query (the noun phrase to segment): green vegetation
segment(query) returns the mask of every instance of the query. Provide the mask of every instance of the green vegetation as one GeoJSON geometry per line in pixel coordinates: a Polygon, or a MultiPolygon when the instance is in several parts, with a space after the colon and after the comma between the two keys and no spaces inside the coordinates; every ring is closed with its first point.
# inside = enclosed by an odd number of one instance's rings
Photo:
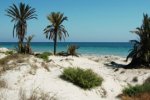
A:
{"type": "Polygon", "coordinates": [[[150,84],[149,83],[145,83],[145,84],[133,86],[129,86],[129,87],[124,89],[123,92],[124,95],[133,96],[134,96],[141,93],[148,92],[150,93],[150,84]]]}
{"type": "Polygon", "coordinates": [[[25,52],[25,48],[23,47],[25,47],[23,41],[24,43],[24,39],[27,32],[27,20],[34,19],[38,18],[36,17],[37,15],[36,16],[35,11],[36,13],[35,8],[32,8],[28,5],[23,4],[25,3],[20,3],[18,8],[14,3],[12,6],[8,6],[10,7],[6,10],[6,14],[7,16],[12,18],[11,22],[14,22],[15,23],[13,29],[13,38],[14,36],[15,31],[16,33],[16,38],[17,36],[19,40],[18,43],[18,51],[19,53],[23,53],[25,52]]]}
{"type": "MultiPolygon", "coordinates": [[[[150,94],[150,77],[148,77],[142,85],[140,85],[130,86],[124,89],[123,91],[123,95],[127,96],[126,97],[126,98],[131,97],[137,97],[141,95],[142,97],[143,98],[142,94],[143,95],[144,95],[148,97],[149,99],[150,97],[150,96],[147,96],[147,94],[150,94]]],[[[144,100],[145,99],[143,99],[143,100],[144,100]]]]}
{"type": "Polygon", "coordinates": [[[4,52],[0,52],[1,53],[3,53],[7,55],[11,55],[15,53],[15,51],[11,50],[4,52]]]}
{"type": "Polygon", "coordinates": [[[44,33],[46,36],[46,38],[51,39],[54,41],[54,55],[56,55],[56,49],[57,43],[57,39],[62,40],[62,37],[64,40],[66,36],[69,36],[68,33],[65,28],[62,24],[66,19],[67,21],[67,17],[65,17],[63,13],[57,12],[52,12],[48,17],[47,15],[47,19],[50,21],[51,25],[49,25],[44,29],[44,33]]]}
{"type": "Polygon", "coordinates": [[[127,57],[127,59],[128,61],[128,58],[132,58],[132,59],[131,63],[125,68],[141,67],[150,67],[150,17],[146,14],[144,14],[143,17],[144,17],[143,22],[141,26],[141,27],[136,28],[136,30],[131,32],[134,33],[138,35],[140,39],[138,40],[140,41],[136,40],[131,40],[131,43],[133,43],[133,48],[127,57]]]}
{"type": "Polygon", "coordinates": [[[68,67],[70,68],[65,68],[62,75],[61,76],[62,79],[69,81],[75,84],[76,85],[77,85],[82,88],[86,89],[90,89],[96,87],[96,86],[100,86],[102,83],[103,79],[95,73],[90,69],[85,70],[80,68],[74,68],[68,67]]]}
{"type": "Polygon", "coordinates": [[[43,52],[42,54],[38,54],[37,56],[38,58],[42,58],[43,60],[48,61],[48,56],[53,55],[49,52],[43,52]]]}

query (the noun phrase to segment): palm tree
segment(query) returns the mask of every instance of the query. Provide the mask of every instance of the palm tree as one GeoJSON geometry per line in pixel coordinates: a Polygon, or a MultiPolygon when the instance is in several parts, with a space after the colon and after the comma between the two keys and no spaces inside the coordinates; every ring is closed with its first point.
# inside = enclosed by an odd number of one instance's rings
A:
{"type": "Polygon", "coordinates": [[[31,54],[32,52],[31,46],[30,46],[32,38],[33,40],[34,35],[30,35],[32,36],[25,37],[26,42],[25,47],[25,53],[31,54]]]}
{"type": "Polygon", "coordinates": [[[136,31],[132,31],[132,32],[137,34],[139,36],[140,40],[131,40],[131,44],[132,42],[134,46],[133,47],[133,48],[127,57],[127,59],[128,61],[128,58],[132,58],[132,60],[130,64],[128,65],[129,69],[131,67],[142,67],[142,66],[146,67],[150,67],[150,17],[146,14],[144,14],[143,17],[144,17],[143,22],[141,26],[141,27],[136,28],[136,31]]]}
{"type": "Polygon", "coordinates": [[[51,14],[47,16],[47,19],[50,21],[51,25],[49,25],[44,29],[44,33],[46,36],[46,38],[51,39],[54,41],[54,56],[56,53],[57,39],[62,40],[62,37],[64,40],[66,36],[69,36],[68,33],[65,28],[62,24],[66,19],[67,21],[67,17],[63,15],[65,14],[58,12],[52,12],[51,14]]]}
{"type": "Polygon", "coordinates": [[[25,3],[20,3],[18,7],[14,4],[11,6],[9,6],[9,7],[6,11],[7,14],[5,14],[13,19],[10,21],[15,23],[13,29],[13,38],[15,33],[16,33],[16,38],[17,36],[19,40],[18,42],[18,46],[20,46],[20,52],[24,51],[22,50],[23,48],[23,43],[25,35],[27,32],[27,20],[33,19],[37,19],[37,14],[36,16],[35,11],[36,13],[35,8],[31,8],[31,6],[27,5],[23,4],[25,3]]]}

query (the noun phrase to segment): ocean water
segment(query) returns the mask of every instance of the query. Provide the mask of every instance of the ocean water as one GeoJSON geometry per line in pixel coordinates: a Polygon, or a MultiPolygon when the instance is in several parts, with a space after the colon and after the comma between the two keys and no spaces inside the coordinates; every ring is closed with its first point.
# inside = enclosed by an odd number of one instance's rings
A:
{"type": "MultiPolygon", "coordinates": [[[[130,43],[126,42],[59,42],[57,46],[57,52],[63,51],[67,51],[67,47],[71,44],[74,44],[79,46],[79,49],[76,51],[80,54],[87,55],[109,55],[124,56],[124,57],[128,55],[129,51],[132,47],[132,45],[130,43]]],[[[53,42],[33,42],[32,44],[31,42],[32,50],[36,52],[41,52],[48,51],[53,52],[53,42]]],[[[5,47],[11,49],[15,49],[15,48],[17,45],[17,43],[13,42],[0,42],[0,47],[5,47]]]]}

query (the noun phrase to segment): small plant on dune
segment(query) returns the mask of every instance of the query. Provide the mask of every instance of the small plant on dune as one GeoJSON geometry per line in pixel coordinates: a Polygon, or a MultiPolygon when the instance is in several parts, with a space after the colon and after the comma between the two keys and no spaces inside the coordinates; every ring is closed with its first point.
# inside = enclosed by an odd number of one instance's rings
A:
{"type": "Polygon", "coordinates": [[[50,93],[46,93],[40,90],[40,91],[35,90],[31,92],[31,93],[30,97],[28,97],[26,96],[26,92],[22,89],[20,89],[19,94],[19,100],[57,100],[56,97],[56,95],[55,94],[50,96],[50,93]]]}
{"type": "Polygon", "coordinates": [[[32,54],[31,43],[32,38],[33,40],[34,35],[30,35],[32,36],[25,37],[26,43],[24,47],[25,49],[25,53],[30,54],[32,54]]]}
{"type": "Polygon", "coordinates": [[[5,80],[0,80],[0,88],[7,88],[7,84],[5,80]]]}
{"type": "Polygon", "coordinates": [[[2,53],[6,55],[11,55],[15,53],[14,51],[10,50],[11,51],[1,52],[0,53],[2,53]]]}
{"type": "Polygon", "coordinates": [[[77,56],[76,50],[79,48],[77,45],[71,45],[69,46],[67,51],[69,55],[76,56],[77,56]]]}
{"type": "Polygon", "coordinates": [[[126,87],[125,90],[124,88],[122,92],[124,93],[120,95],[122,99],[123,100],[150,100],[150,80],[149,82],[150,77],[149,79],[148,77],[142,85],[138,85],[126,87]]]}
{"type": "Polygon", "coordinates": [[[25,37],[26,42],[22,44],[20,43],[18,43],[18,47],[16,47],[16,51],[19,53],[28,54],[32,54],[31,44],[32,38],[33,40],[34,35],[30,35],[32,36],[25,37]],[[22,50],[22,52],[19,51],[22,50]]]}
{"type": "Polygon", "coordinates": [[[41,54],[37,55],[38,58],[42,58],[43,60],[48,61],[48,56],[53,55],[49,52],[44,52],[41,54]]]}
{"type": "Polygon", "coordinates": [[[150,77],[149,77],[145,80],[144,84],[147,83],[149,83],[150,85],[150,77]]]}
{"type": "Polygon", "coordinates": [[[145,83],[145,84],[133,86],[130,86],[126,88],[123,90],[123,94],[130,96],[134,96],[140,93],[149,92],[150,94],[150,84],[145,83]]]}
{"type": "Polygon", "coordinates": [[[0,71],[1,73],[7,70],[9,70],[17,66],[9,66],[8,62],[11,61],[15,62],[15,63],[19,61],[17,60],[22,60],[26,57],[28,57],[28,55],[18,54],[17,53],[15,54],[9,55],[1,59],[0,60],[0,71]]]}
{"type": "Polygon", "coordinates": [[[69,81],[80,87],[84,89],[89,89],[93,88],[97,86],[100,86],[102,83],[103,79],[95,73],[90,69],[85,70],[80,68],[74,68],[68,67],[70,68],[65,68],[62,75],[60,77],[65,80],[69,81]]]}
{"type": "Polygon", "coordinates": [[[1,59],[0,60],[0,65],[4,65],[10,61],[11,60],[21,60],[26,57],[28,57],[28,55],[20,54],[16,54],[18,53],[10,55],[9,55],[1,59]]]}
{"type": "Polygon", "coordinates": [[[6,55],[10,55],[14,54],[14,51],[6,51],[5,53],[6,55]]]}

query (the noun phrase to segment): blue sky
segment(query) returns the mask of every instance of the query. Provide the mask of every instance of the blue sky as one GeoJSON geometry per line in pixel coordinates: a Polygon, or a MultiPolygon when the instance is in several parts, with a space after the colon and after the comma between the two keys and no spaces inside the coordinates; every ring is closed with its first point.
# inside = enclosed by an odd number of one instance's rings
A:
{"type": "Polygon", "coordinates": [[[43,29],[49,24],[50,24],[46,17],[49,14],[54,11],[55,12],[59,11],[63,13],[68,17],[68,21],[64,22],[64,24],[70,35],[66,40],[68,42],[101,42],[126,42],[132,39],[136,39],[139,37],[129,32],[142,24],[143,13],[147,13],[150,14],[150,0],[1,0],[0,5],[0,41],[6,42],[17,41],[17,38],[13,38],[12,32],[13,26],[14,23],[9,22],[11,19],[9,17],[5,16],[6,12],[5,11],[8,7],[14,3],[18,5],[21,1],[35,8],[36,8],[37,13],[38,17],[38,20],[32,20],[28,21],[28,30],[27,35],[34,34],[35,36],[33,40],[34,42],[38,41],[42,42],[46,42],[48,41],[43,33],[43,29]]]}

